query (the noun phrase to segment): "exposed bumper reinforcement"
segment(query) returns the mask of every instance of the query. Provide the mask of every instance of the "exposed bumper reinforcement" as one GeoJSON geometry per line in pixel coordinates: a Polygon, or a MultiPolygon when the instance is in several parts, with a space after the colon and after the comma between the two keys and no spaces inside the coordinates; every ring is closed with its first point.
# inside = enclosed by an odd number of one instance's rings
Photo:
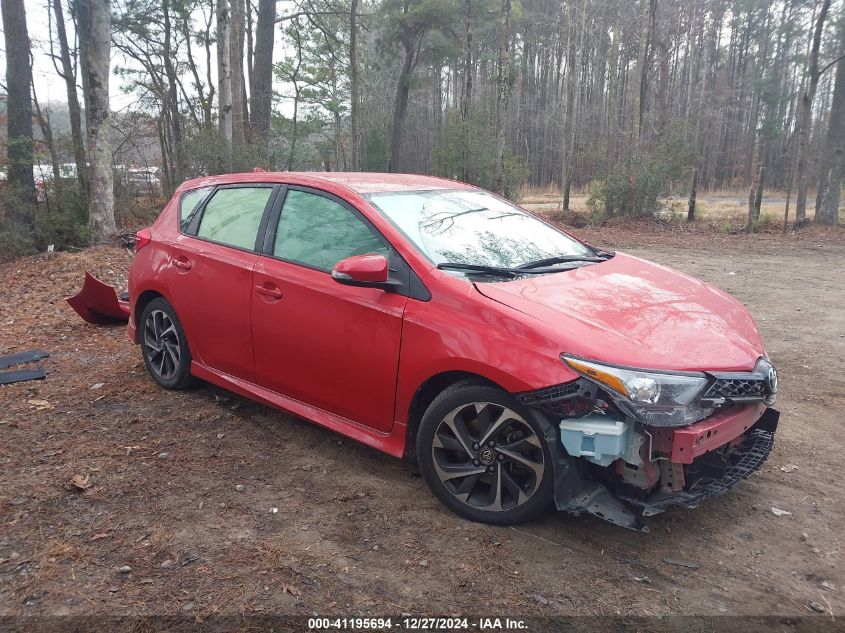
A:
{"type": "Polygon", "coordinates": [[[768,457],[773,447],[775,430],[779,413],[773,409],[768,409],[763,417],[747,434],[730,456],[730,462],[722,478],[696,484],[691,489],[674,492],[658,492],[644,500],[627,497],[622,497],[625,501],[641,507],[645,517],[661,513],[670,506],[696,507],[703,499],[723,495],[760,468],[768,457]]]}

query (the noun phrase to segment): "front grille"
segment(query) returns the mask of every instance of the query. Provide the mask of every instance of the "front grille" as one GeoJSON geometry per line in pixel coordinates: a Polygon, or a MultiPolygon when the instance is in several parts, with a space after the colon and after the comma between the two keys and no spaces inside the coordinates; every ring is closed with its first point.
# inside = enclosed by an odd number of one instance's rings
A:
{"type": "Polygon", "coordinates": [[[749,378],[747,379],[717,379],[708,389],[703,397],[705,399],[712,399],[723,398],[727,400],[739,398],[756,398],[761,399],[766,394],[766,390],[764,380],[760,378],[749,378]]]}

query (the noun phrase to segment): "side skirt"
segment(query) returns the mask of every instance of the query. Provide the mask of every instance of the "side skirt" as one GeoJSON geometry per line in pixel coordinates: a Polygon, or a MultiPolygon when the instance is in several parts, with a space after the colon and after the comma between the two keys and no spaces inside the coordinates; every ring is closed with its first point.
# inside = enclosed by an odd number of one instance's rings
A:
{"type": "Polygon", "coordinates": [[[398,458],[404,455],[406,426],[395,421],[392,432],[384,433],[369,428],[346,418],[282,395],[258,385],[218,371],[193,360],[191,368],[192,375],[220,387],[245,397],[288,412],[354,440],[398,458]]]}

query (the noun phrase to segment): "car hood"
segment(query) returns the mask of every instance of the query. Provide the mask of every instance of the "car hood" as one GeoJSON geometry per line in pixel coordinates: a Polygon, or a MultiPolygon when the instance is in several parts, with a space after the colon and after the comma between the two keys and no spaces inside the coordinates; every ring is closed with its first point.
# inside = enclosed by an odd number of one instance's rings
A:
{"type": "Polygon", "coordinates": [[[611,260],[570,271],[508,281],[475,284],[480,294],[552,326],[561,343],[561,352],[615,364],[651,369],[695,371],[745,371],[753,369],[758,358],[765,353],[755,323],[745,307],[737,300],[711,285],[669,268],[618,252],[611,260]]]}

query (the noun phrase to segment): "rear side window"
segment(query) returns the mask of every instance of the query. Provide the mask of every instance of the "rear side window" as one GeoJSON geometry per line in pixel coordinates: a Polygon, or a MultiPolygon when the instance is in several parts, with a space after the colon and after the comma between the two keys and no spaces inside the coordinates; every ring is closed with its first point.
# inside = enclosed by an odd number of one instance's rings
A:
{"type": "Polygon", "coordinates": [[[213,191],[214,187],[210,186],[189,191],[182,194],[179,204],[179,218],[181,231],[186,231],[191,221],[197,212],[205,198],[213,191]]]}
{"type": "Polygon", "coordinates": [[[327,271],[340,260],[350,256],[369,253],[388,254],[387,248],[375,233],[351,211],[337,202],[319,195],[296,190],[288,190],[278,225],[273,254],[288,261],[327,271]]]}
{"type": "Polygon", "coordinates": [[[217,190],[205,206],[196,236],[223,244],[247,250],[254,250],[258,230],[263,213],[273,191],[272,187],[238,187],[217,190]]]}

